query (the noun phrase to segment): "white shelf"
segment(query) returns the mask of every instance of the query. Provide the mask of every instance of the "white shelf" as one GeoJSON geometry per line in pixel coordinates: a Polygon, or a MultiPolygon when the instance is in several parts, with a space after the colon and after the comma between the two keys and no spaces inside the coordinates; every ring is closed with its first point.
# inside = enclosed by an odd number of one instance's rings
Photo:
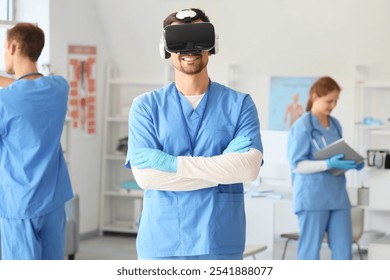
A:
{"type": "Polygon", "coordinates": [[[121,79],[111,79],[107,82],[111,85],[124,85],[143,86],[148,86],[157,87],[161,87],[163,83],[162,82],[158,82],[154,80],[139,80],[121,79]]]}
{"type": "Polygon", "coordinates": [[[106,119],[107,122],[111,122],[116,123],[114,122],[121,123],[126,123],[128,122],[128,118],[125,116],[111,116],[106,119]]]}
{"type": "Polygon", "coordinates": [[[355,124],[357,128],[367,130],[386,130],[390,129],[390,125],[366,125],[361,123],[357,123],[355,124]]]}
{"type": "Polygon", "coordinates": [[[101,184],[100,231],[107,231],[136,233],[138,228],[132,221],[138,221],[142,207],[143,190],[122,190],[119,186],[122,181],[134,179],[130,170],[125,169],[124,164],[126,157],[124,153],[115,153],[118,140],[127,135],[128,111],[131,106],[131,101],[140,94],[163,86],[163,81],[150,80],[144,79],[126,79],[118,78],[116,69],[111,66],[106,70],[106,80],[104,108],[103,131],[103,154],[101,178],[101,184]],[[115,77],[111,76],[115,73],[115,77]]]}
{"type": "Polygon", "coordinates": [[[126,156],[124,155],[106,155],[104,156],[106,160],[115,161],[120,161],[124,162],[126,158],[126,156]]]}
{"type": "Polygon", "coordinates": [[[382,81],[364,81],[366,82],[361,82],[357,83],[357,87],[362,89],[377,88],[377,89],[382,88],[390,88],[390,82],[382,81]]]}
{"type": "Polygon", "coordinates": [[[138,225],[134,223],[128,222],[120,222],[116,221],[114,222],[105,224],[102,226],[102,230],[105,231],[113,232],[130,233],[137,233],[138,229],[138,225]]]}
{"type": "Polygon", "coordinates": [[[355,127],[360,130],[366,131],[372,135],[390,135],[390,125],[381,125],[383,126],[375,125],[369,125],[359,124],[355,124],[355,127]]]}
{"type": "Polygon", "coordinates": [[[367,211],[380,212],[390,212],[390,209],[386,208],[374,207],[366,205],[356,205],[360,208],[362,208],[367,211]]]}
{"type": "Polygon", "coordinates": [[[381,130],[374,130],[370,132],[373,135],[377,135],[390,136],[390,131],[388,128],[387,130],[383,129],[381,130]]]}
{"type": "Polygon", "coordinates": [[[143,190],[133,190],[126,192],[128,191],[123,191],[117,190],[119,191],[111,190],[107,190],[102,193],[106,196],[114,196],[121,197],[138,198],[143,198],[143,190]]]}

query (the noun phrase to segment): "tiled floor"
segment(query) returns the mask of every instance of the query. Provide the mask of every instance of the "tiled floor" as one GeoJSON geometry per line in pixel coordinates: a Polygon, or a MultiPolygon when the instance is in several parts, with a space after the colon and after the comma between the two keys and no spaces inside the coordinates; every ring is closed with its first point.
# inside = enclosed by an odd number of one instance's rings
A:
{"type": "MultiPolygon", "coordinates": [[[[81,241],[79,251],[76,255],[76,260],[137,260],[135,244],[135,235],[105,235],[103,236],[99,236],[81,241]]],[[[296,253],[297,243],[292,240],[289,244],[285,259],[290,260],[296,259],[296,253]]],[[[285,241],[281,239],[275,241],[274,247],[275,251],[275,259],[281,259],[284,247],[285,241]]],[[[321,259],[330,259],[330,252],[326,245],[324,245],[321,251],[321,259]]],[[[353,259],[360,259],[354,246],[353,259]]],[[[368,255],[364,254],[364,259],[366,259],[368,255]]]]}

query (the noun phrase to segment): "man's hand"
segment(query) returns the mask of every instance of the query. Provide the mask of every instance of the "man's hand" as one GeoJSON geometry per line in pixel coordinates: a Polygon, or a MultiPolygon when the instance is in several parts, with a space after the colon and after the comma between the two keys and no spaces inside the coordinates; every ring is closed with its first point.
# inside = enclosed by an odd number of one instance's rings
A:
{"type": "Polygon", "coordinates": [[[139,148],[132,151],[130,159],[131,165],[135,166],[139,169],[150,168],[168,172],[177,172],[177,157],[168,154],[164,152],[157,149],[147,148],[139,148]]]}
{"type": "Polygon", "coordinates": [[[250,138],[246,136],[239,136],[235,138],[228,144],[227,148],[223,151],[223,154],[235,152],[241,153],[249,151],[249,148],[252,143],[250,138]]]}

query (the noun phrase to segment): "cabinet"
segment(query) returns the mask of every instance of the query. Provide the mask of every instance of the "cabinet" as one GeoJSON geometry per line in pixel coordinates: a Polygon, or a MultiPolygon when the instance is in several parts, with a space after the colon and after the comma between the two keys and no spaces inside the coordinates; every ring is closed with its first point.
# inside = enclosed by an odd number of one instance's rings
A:
{"type": "MultiPolygon", "coordinates": [[[[357,73],[359,78],[356,84],[355,109],[355,146],[362,155],[368,156],[367,150],[390,150],[390,80],[377,81],[369,79],[365,79],[361,73],[362,69],[358,69],[357,73]]],[[[369,187],[369,207],[373,209],[382,210],[390,210],[390,190],[389,186],[390,178],[390,170],[381,168],[367,166],[362,171],[357,173],[356,180],[357,187],[364,185],[369,187]]]]}
{"type": "Polygon", "coordinates": [[[280,236],[282,233],[291,232],[298,232],[298,222],[294,213],[291,187],[279,187],[271,185],[260,185],[259,188],[251,188],[245,195],[245,207],[247,224],[246,235],[246,245],[262,244],[267,246],[267,250],[262,253],[259,257],[262,259],[280,259],[281,256],[277,255],[278,250],[276,250],[275,245],[277,241],[281,241],[280,236]],[[268,190],[271,189],[275,192],[268,194],[266,192],[264,197],[255,196],[256,191],[268,190]]]}
{"type": "Polygon", "coordinates": [[[151,90],[162,86],[162,82],[123,79],[117,76],[115,67],[107,67],[104,108],[103,141],[103,153],[101,175],[100,228],[100,233],[109,232],[136,233],[138,229],[138,222],[142,207],[143,191],[140,189],[135,189],[127,190],[122,187],[125,183],[133,182],[134,180],[131,170],[125,168],[126,149],[117,150],[120,138],[122,143],[128,143],[123,138],[128,137],[128,113],[133,99],[138,95],[151,90]]]}

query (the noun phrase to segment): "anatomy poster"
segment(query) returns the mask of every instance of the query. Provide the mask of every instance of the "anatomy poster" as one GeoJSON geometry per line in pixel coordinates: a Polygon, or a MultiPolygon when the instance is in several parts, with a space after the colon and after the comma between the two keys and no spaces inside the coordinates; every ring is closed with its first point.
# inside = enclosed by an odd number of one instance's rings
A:
{"type": "Polygon", "coordinates": [[[271,77],[270,85],[269,124],[269,130],[288,130],[292,125],[306,110],[306,106],[309,96],[310,87],[318,79],[315,77],[271,77]]]}
{"type": "Polygon", "coordinates": [[[96,65],[96,47],[93,46],[68,45],[69,69],[69,78],[70,88],[68,112],[68,116],[71,120],[72,134],[76,137],[94,136],[96,133],[96,78],[97,74],[96,65]]]}

